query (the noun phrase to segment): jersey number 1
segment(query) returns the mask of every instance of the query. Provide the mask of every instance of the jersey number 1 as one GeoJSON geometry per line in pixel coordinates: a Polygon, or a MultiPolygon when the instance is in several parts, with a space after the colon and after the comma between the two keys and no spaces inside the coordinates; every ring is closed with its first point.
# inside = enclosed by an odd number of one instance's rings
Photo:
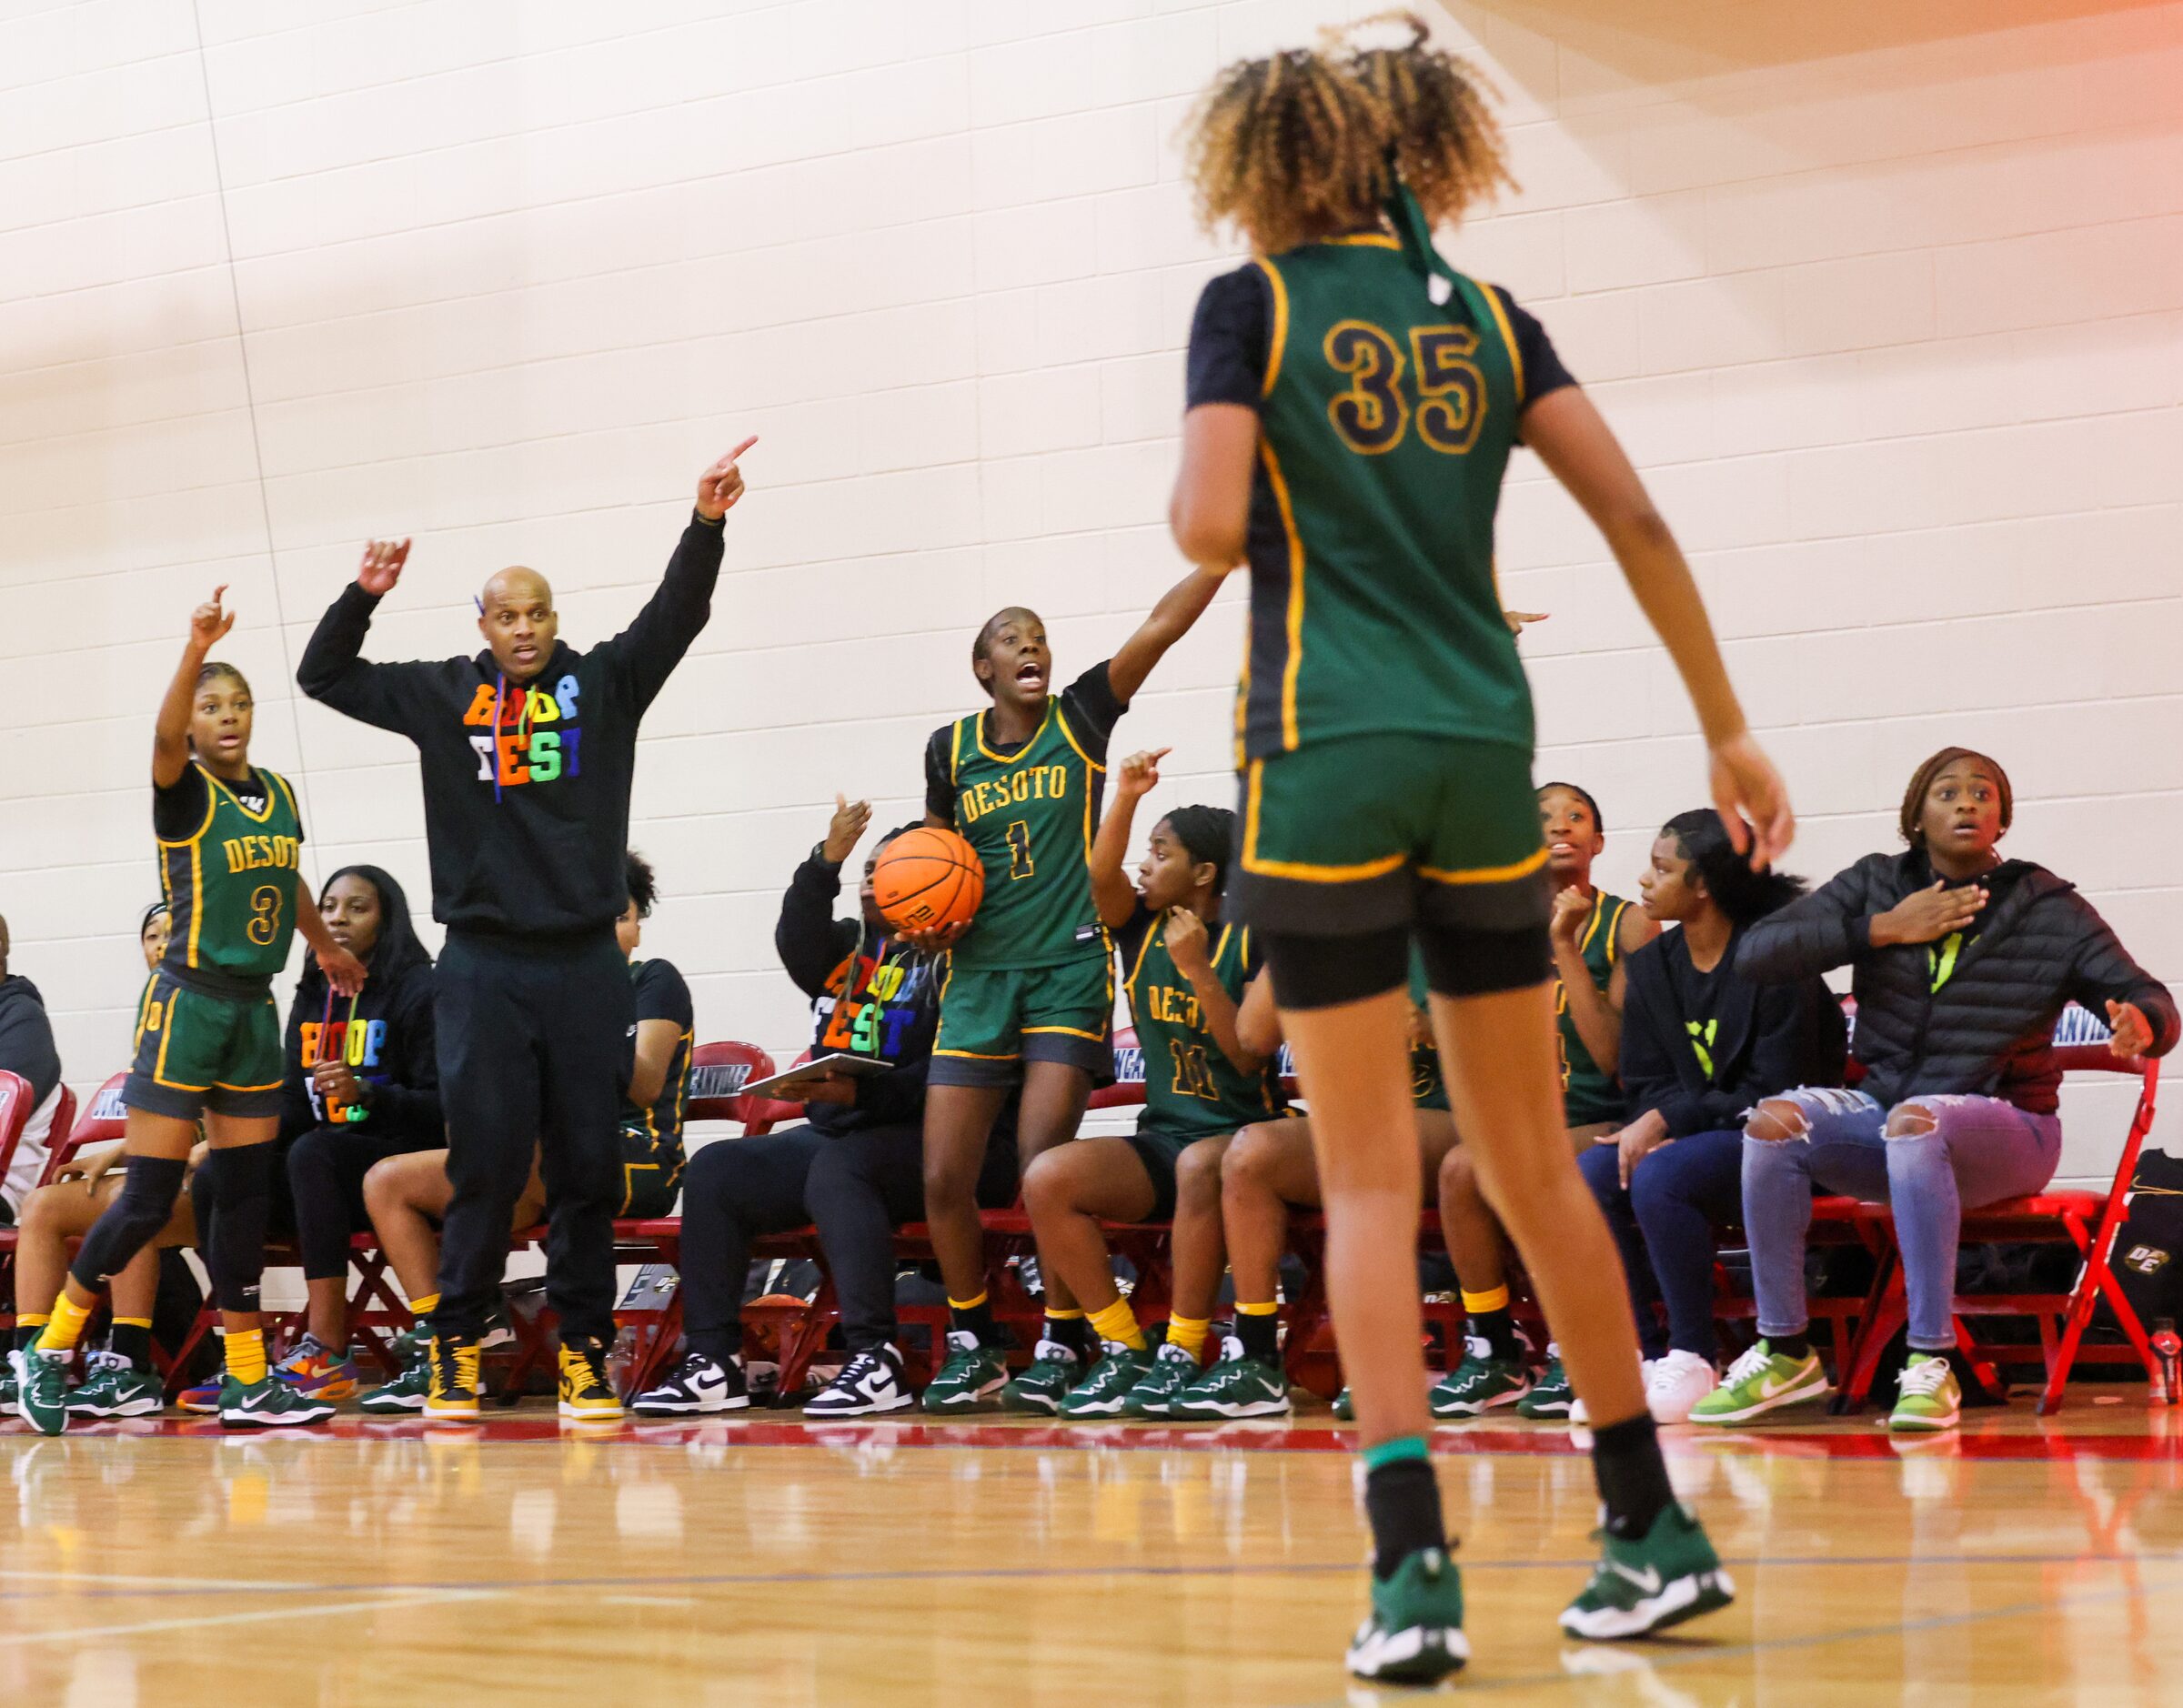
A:
{"type": "Polygon", "coordinates": [[[1009,825],[1006,831],[1006,839],[1011,856],[1011,881],[1031,878],[1035,872],[1035,865],[1031,855],[1028,822],[1024,820],[1015,820],[1009,825]]]}

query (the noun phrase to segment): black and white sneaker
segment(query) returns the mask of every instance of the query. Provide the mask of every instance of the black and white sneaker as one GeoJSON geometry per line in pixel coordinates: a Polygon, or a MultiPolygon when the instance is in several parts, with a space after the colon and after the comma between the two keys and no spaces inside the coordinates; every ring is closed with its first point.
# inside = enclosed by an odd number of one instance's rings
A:
{"type": "Polygon", "coordinates": [[[806,1416],[822,1418],[855,1417],[895,1412],[911,1407],[916,1398],[907,1387],[900,1352],[891,1343],[876,1349],[854,1353],[834,1379],[802,1408],[806,1416]]]}
{"type": "Polygon", "coordinates": [[[691,1351],[662,1383],[635,1398],[630,1408],[637,1415],[645,1417],[707,1414],[748,1409],[749,1401],[745,1373],[739,1358],[723,1366],[703,1354],[691,1351]]]}

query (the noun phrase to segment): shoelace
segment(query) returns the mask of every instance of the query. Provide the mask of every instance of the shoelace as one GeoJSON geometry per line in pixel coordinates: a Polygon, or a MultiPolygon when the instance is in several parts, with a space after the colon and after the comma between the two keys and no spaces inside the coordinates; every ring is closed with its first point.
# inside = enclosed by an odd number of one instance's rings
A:
{"type": "Polygon", "coordinates": [[[1725,1385],[1732,1385],[1752,1379],[1764,1371],[1771,1361],[1772,1355],[1762,1341],[1753,1346],[1738,1358],[1729,1371],[1725,1385]]]}
{"type": "Polygon", "coordinates": [[[597,1354],[587,1352],[571,1353],[564,1350],[561,1359],[561,1375],[576,1391],[578,1398],[596,1397],[610,1392],[603,1371],[603,1361],[597,1354]]]}
{"type": "Polygon", "coordinates": [[[1950,1370],[1949,1362],[1944,1358],[1932,1358],[1920,1362],[1905,1366],[1900,1380],[1900,1393],[1929,1398],[1943,1386],[1950,1370]]]}
{"type": "Polygon", "coordinates": [[[479,1349],[475,1343],[466,1342],[453,1347],[444,1361],[452,1364],[454,1376],[449,1387],[455,1389],[465,1389],[474,1392],[478,1391],[480,1354],[479,1349]]]}
{"type": "Polygon", "coordinates": [[[883,1364],[884,1361],[876,1352],[863,1351],[855,1354],[842,1368],[832,1385],[844,1388],[854,1388],[883,1364]]]}

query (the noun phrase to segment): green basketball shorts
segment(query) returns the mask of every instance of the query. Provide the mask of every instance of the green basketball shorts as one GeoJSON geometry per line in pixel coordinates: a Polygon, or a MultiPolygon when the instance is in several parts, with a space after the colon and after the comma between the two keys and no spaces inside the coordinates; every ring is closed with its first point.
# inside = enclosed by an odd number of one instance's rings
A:
{"type": "Polygon", "coordinates": [[[126,1107],[191,1121],[207,1111],[245,1118],[279,1115],[284,1064],[277,1006],[272,994],[240,999],[212,995],[181,984],[163,969],[149,981],[141,1003],[132,1067],[122,1095],[126,1107]]]}
{"type": "Polygon", "coordinates": [[[1544,927],[1550,912],[1544,850],[1527,751],[1507,744],[1391,731],[1341,738],[1250,762],[1242,778],[1242,848],[1230,880],[1225,915],[1265,931],[1323,937],[1356,936],[1418,924],[1497,932],[1544,927]]]}
{"type": "Polygon", "coordinates": [[[1111,1023],[1114,1001],[1112,955],[1103,954],[1051,966],[1021,969],[952,969],[942,990],[939,1030],[928,1077],[928,1084],[993,1087],[1020,1083],[1026,1061],[1051,1060],[1082,1068],[1099,1083],[1112,1082],[1111,1023]]]}

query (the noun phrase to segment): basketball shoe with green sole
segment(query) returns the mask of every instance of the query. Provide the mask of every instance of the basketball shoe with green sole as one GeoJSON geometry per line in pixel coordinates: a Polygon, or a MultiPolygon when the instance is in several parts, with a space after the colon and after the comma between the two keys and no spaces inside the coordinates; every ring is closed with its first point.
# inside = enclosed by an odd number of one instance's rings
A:
{"type": "Polygon", "coordinates": [[[1054,1415],[1070,1392],[1084,1379],[1084,1369],[1075,1351],[1063,1343],[1041,1339],[1035,1346],[1032,1362],[1001,1390],[1000,1403],[1001,1410],[1012,1413],[1054,1415]]]}
{"type": "Polygon", "coordinates": [[[983,1345],[972,1333],[957,1331],[947,1333],[948,1358],[924,1391],[920,1403],[929,1414],[950,1415],[973,1414],[996,1410],[1000,1404],[1000,1392],[1007,1381],[1007,1364],[999,1350],[983,1345]]]}
{"type": "Polygon", "coordinates": [[[1132,1349],[1120,1342],[1102,1342],[1102,1356],[1086,1378],[1069,1392],[1060,1404],[1060,1415],[1075,1421],[1122,1417],[1132,1391],[1149,1371],[1152,1361],[1151,1351],[1132,1349]]]}
{"type": "Polygon", "coordinates": [[[1162,1420],[1170,1417],[1172,1401],[1202,1373],[1198,1355],[1169,1342],[1162,1342],[1154,1353],[1150,1366],[1128,1395],[1122,1415],[1137,1419],[1162,1420]]]}
{"type": "Polygon", "coordinates": [[[1290,1414],[1292,1408],[1285,1371],[1277,1365],[1244,1355],[1241,1340],[1232,1335],[1222,1340],[1222,1359],[1172,1399],[1169,1416],[1176,1421],[1217,1422],[1290,1414]]]}
{"type": "Polygon", "coordinates": [[[1532,1380],[1521,1359],[1494,1357],[1489,1342],[1481,1337],[1466,1338],[1464,1359],[1430,1391],[1429,1408],[1435,1418],[1464,1418],[1478,1416],[1493,1409],[1518,1404],[1533,1389],[1532,1380]]]}
{"type": "Polygon", "coordinates": [[[126,1357],[108,1351],[93,1354],[91,1376],[69,1395],[65,1404],[70,1416],[104,1419],[146,1416],[164,1411],[166,1402],[162,1385],[152,1374],[137,1369],[126,1357]]]}
{"type": "Polygon", "coordinates": [[[1460,1669],[1469,1659],[1459,1572],[1444,1549],[1423,1549],[1407,1555],[1387,1579],[1371,1575],[1371,1613],[1352,1639],[1346,1656],[1349,1672],[1362,1678],[1406,1684],[1429,1684],[1460,1669]]]}
{"type": "Polygon", "coordinates": [[[331,1402],[309,1398],[269,1374],[257,1382],[245,1383],[229,1373],[223,1381],[217,1416],[223,1428],[234,1430],[306,1426],[322,1423],[335,1416],[337,1409],[331,1402]]]}
{"type": "Polygon", "coordinates": [[[1597,1641],[1634,1638],[1666,1629],[1731,1603],[1735,1591],[1697,1518],[1678,1502],[1662,1509],[1645,1537],[1623,1541],[1604,1531],[1594,1532],[1604,1551],[1588,1584],[1560,1615],[1561,1629],[1571,1636],[1597,1641]]]}
{"type": "Polygon", "coordinates": [[[1547,1362],[1527,1393],[1515,1403],[1517,1416],[1531,1420],[1568,1418],[1574,1401],[1574,1392],[1556,1346],[1549,1344],[1547,1362]]]}
{"type": "Polygon", "coordinates": [[[31,1347],[15,1349],[10,1355],[17,1387],[15,1408],[18,1414],[42,1434],[55,1437],[65,1432],[67,1421],[65,1402],[68,1393],[66,1372],[68,1358],[65,1354],[50,1355],[38,1351],[35,1343],[31,1347]]]}

